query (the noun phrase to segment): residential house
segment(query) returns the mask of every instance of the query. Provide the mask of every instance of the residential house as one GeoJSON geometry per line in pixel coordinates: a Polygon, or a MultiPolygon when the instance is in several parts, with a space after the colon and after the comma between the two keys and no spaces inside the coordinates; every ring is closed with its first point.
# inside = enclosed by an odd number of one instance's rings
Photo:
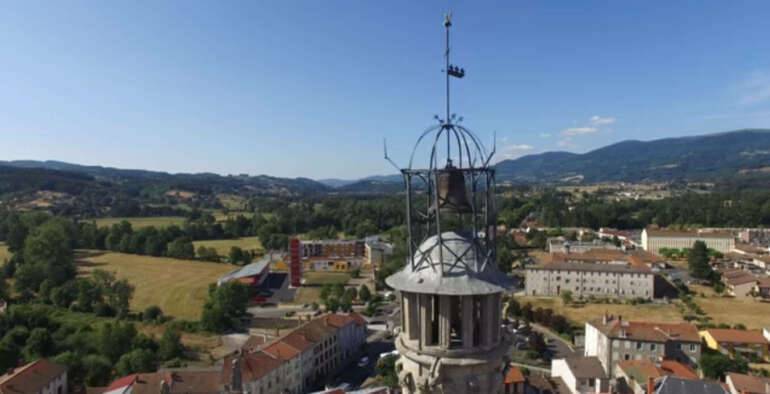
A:
{"type": "Polygon", "coordinates": [[[107,387],[97,388],[89,388],[88,394],[156,394],[160,393],[169,394],[185,394],[189,393],[204,394],[216,394],[221,393],[223,387],[220,383],[220,370],[168,370],[149,373],[132,374],[116,380],[107,387]]]}
{"type": "Polygon", "coordinates": [[[770,393],[770,379],[768,378],[729,372],[726,377],[726,384],[731,394],[763,394],[770,393]]]}
{"type": "Polygon", "coordinates": [[[0,377],[0,394],[25,393],[54,394],[64,394],[68,392],[67,369],[65,366],[55,363],[46,359],[40,359],[16,368],[12,369],[0,377]]]}
{"type": "Polygon", "coordinates": [[[757,359],[767,361],[770,348],[770,343],[760,330],[717,329],[707,329],[699,333],[707,347],[733,357],[740,355],[750,360],[757,359]]]}
{"type": "Polygon", "coordinates": [[[653,362],[649,360],[625,360],[617,363],[615,375],[616,379],[616,392],[624,394],[648,394],[654,387],[655,381],[665,376],[675,376],[684,379],[695,380],[699,379],[697,373],[689,367],[681,363],[671,360],[665,360],[659,363],[653,362]]]}
{"type": "Polygon", "coordinates": [[[770,299],[770,277],[764,277],[758,279],[755,285],[754,290],[754,294],[759,297],[765,300],[770,299]]]}
{"type": "Polygon", "coordinates": [[[751,297],[757,283],[757,279],[754,275],[747,271],[739,270],[728,271],[722,272],[722,281],[726,288],[728,294],[737,298],[744,298],[751,297]]]}
{"type": "Polygon", "coordinates": [[[659,323],[653,322],[627,321],[618,316],[605,315],[600,319],[587,322],[585,328],[585,356],[593,356],[598,358],[608,375],[614,378],[617,362],[627,360],[649,360],[655,362],[659,362],[663,360],[675,360],[690,366],[699,363],[701,351],[701,340],[696,327],[689,323],[659,323]]]}
{"type": "Polygon", "coordinates": [[[568,388],[572,394],[608,393],[610,390],[609,378],[600,361],[595,357],[588,357],[576,356],[563,359],[556,359],[552,360],[551,369],[551,377],[556,378],[560,378],[568,388]]]}

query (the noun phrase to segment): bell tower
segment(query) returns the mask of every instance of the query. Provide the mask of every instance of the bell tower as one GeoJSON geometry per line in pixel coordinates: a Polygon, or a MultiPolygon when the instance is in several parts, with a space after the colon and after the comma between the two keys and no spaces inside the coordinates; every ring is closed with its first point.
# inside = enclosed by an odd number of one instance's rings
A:
{"type": "Polygon", "coordinates": [[[404,268],[386,279],[388,285],[399,291],[401,299],[401,331],[395,342],[400,354],[396,367],[401,387],[405,393],[489,393],[503,393],[503,379],[510,342],[501,328],[501,296],[511,285],[509,278],[498,270],[496,258],[495,170],[489,166],[495,148],[489,154],[479,139],[450,111],[449,90],[451,78],[464,78],[465,70],[449,63],[449,34],[452,19],[447,15],[444,22],[446,33],[446,116],[420,136],[414,148],[407,168],[400,169],[406,189],[406,214],[408,234],[408,258],[404,268]],[[424,157],[418,157],[421,151],[427,151],[424,157]]]}

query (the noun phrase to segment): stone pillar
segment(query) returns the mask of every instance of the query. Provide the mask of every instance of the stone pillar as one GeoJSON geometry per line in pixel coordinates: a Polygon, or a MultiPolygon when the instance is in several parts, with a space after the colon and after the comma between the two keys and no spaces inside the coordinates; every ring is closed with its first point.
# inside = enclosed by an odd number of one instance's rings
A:
{"type": "Polygon", "coordinates": [[[420,339],[423,346],[429,346],[433,345],[433,332],[432,327],[433,323],[432,318],[433,311],[432,295],[424,294],[419,294],[420,300],[420,318],[419,316],[420,324],[420,339]]]}
{"type": "Polygon", "coordinates": [[[461,306],[462,308],[462,337],[463,347],[467,349],[473,348],[474,327],[473,304],[473,296],[467,296],[462,296],[461,306]]]}
{"type": "Polygon", "coordinates": [[[482,320],[483,324],[481,342],[482,346],[491,346],[493,343],[493,334],[495,331],[493,315],[495,306],[495,299],[493,295],[484,295],[482,301],[482,320]]]}
{"type": "Polygon", "coordinates": [[[438,295],[439,299],[439,317],[438,321],[439,325],[439,335],[438,342],[439,346],[446,348],[450,348],[451,324],[451,297],[447,295],[438,295]]]}
{"type": "Polygon", "coordinates": [[[409,327],[410,329],[409,320],[409,307],[410,305],[407,293],[401,291],[401,327],[402,331],[407,339],[409,339],[409,327]]]}
{"type": "Polygon", "coordinates": [[[498,293],[492,295],[492,317],[493,324],[492,339],[492,343],[495,344],[499,343],[500,340],[501,312],[502,314],[501,295],[498,293]]]}

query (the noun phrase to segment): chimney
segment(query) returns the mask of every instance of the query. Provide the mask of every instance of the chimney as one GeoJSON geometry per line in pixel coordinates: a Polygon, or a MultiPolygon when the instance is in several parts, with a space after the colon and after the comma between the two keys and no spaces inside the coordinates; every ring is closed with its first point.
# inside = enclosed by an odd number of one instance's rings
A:
{"type": "Polygon", "coordinates": [[[231,367],[232,371],[231,378],[231,390],[242,390],[241,367],[241,357],[239,353],[231,362],[231,367]]]}
{"type": "Polygon", "coordinates": [[[655,382],[653,377],[648,377],[647,384],[647,389],[646,393],[649,394],[654,394],[655,390],[655,382]]]}

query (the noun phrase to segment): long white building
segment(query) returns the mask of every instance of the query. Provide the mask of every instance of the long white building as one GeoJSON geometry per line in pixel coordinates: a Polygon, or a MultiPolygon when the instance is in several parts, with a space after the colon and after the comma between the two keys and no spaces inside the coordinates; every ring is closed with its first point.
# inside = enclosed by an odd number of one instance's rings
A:
{"type": "Polygon", "coordinates": [[[645,229],[642,233],[642,246],[645,251],[651,252],[657,254],[661,248],[683,249],[686,248],[691,248],[696,241],[701,241],[705,242],[707,247],[726,254],[735,248],[735,238],[731,233],[723,232],[676,231],[652,229],[645,229]]]}

